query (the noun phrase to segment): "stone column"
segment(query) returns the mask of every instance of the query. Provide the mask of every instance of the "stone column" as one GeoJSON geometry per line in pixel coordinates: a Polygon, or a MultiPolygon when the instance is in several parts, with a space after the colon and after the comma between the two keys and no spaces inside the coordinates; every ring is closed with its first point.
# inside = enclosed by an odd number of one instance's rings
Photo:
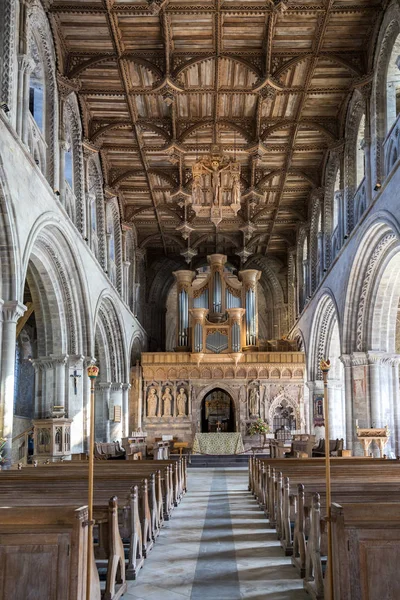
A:
{"type": "Polygon", "coordinates": [[[371,422],[366,426],[383,427],[382,416],[381,382],[381,377],[383,354],[376,352],[368,352],[369,380],[370,402],[370,416],[371,422]]]}
{"type": "Polygon", "coordinates": [[[344,366],[344,390],[345,430],[346,432],[345,445],[347,449],[352,449],[353,445],[353,437],[355,429],[355,424],[353,421],[352,390],[352,374],[351,355],[341,355],[340,359],[344,366]]]}
{"type": "Polygon", "coordinates": [[[17,120],[16,124],[17,128],[17,133],[25,144],[27,143],[28,135],[29,103],[29,95],[30,75],[35,67],[35,62],[28,54],[20,54],[18,57],[18,78],[17,101],[17,120]]]}
{"type": "Polygon", "coordinates": [[[4,449],[4,454],[6,461],[6,465],[11,459],[12,440],[13,428],[14,396],[15,372],[16,336],[16,325],[19,318],[24,314],[26,307],[21,303],[17,301],[5,301],[0,307],[1,308],[0,317],[2,324],[1,363],[0,380],[0,435],[6,439],[6,445],[4,449]]]}
{"type": "MultiPolygon", "coordinates": [[[[90,415],[91,387],[90,380],[87,374],[87,367],[96,363],[95,357],[85,357],[83,361],[82,368],[83,368],[82,375],[82,392],[83,414],[83,430],[84,434],[83,441],[83,452],[88,452],[88,441],[90,437],[90,415]]],[[[96,395],[95,397],[95,412],[96,410],[96,395]]],[[[95,417],[96,419],[96,412],[95,417]]]]}
{"type": "Polygon", "coordinates": [[[110,437],[111,441],[117,440],[121,440],[123,424],[122,425],[123,415],[122,409],[123,397],[123,384],[118,382],[111,383],[110,396],[109,411],[110,433],[110,437]],[[121,413],[121,420],[118,422],[115,421],[114,410],[116,407],[120,407],[121,413]]]}
{"type": "Polygon", "coordinates": [[[66,366],[68,359],[68,355],[64,354],[59,356],[55,355],[50,355],[50,364],[54,371],[54,388],[53,405],[60,406],[67,408],[66,405],[66,366]]]}
{"type": "Polygon", "coordinates": [[[67,149],[67,143],[63,136],[60,136],[59,145],[59,185],[60,199],[62,204],[66,209],[66,191],[65,170],[65,152],[67,149]]]}
{"type": "Polygon", "coordinates": [[[105,442],[110,442],[110,429],[109,410],[111,386],[111,382],[100,382],[96,384],[95,405],[95,437],[96,441],[105,442]]]}
{"type": "Polygon", "coordinates": [[[67,390],[68,389],[67,401],[68,413],[68,417],[73,420],[71,428],[71,452],[76,453],[83,452],[86,435],[86,430],[85,432],[87,413],[87,406],[85,406],[83,393],[84,387],[84,380],[87,376],[83,369],[83,365],[85,357],[81,355],[69,355],[67,390]]]}
{"type": "Polygon", "coordinates": [[[129,277],[131,262],[126,260],[123,263],[123,298],[126,304],[131,308],[129,301],[130,291],[129,292],[130,281],[130,277],[129,277]]]}
{"type": "Polygon", "coordinates": [[[129,392],[131,387],[131,383],[123,383],[122,386],[122,436],[125,437],[129,436],[130,426],[129,428],[130,421],[129,416],[130,418],[129,401],[129,392]]]}
{"type": "Polygon", "coordinates": [[[396,456],[400,456],[400,392],[399,371],[400,357],[396,355],[391,362],[392,376],[392,386],[393,408],[393,428],[392,437],[392,446],[396,456]]]}
{"type": "Polygon", "coordinates": [[[325,437],[325,430],[324,419],[325,415],[322,415],[321,420],[320,418],[321,425],[316,425],[316,420],[314,417],[314,409],[317,397],[319,398],[323,398],[324,391],[323,384],[323,380],[314,380],[316,381],[311,381],[306,384],[310,392],[309,395],[309,409],[310,431],[311,433],[315,433],[317,441],[318,440],[325,437]]]}

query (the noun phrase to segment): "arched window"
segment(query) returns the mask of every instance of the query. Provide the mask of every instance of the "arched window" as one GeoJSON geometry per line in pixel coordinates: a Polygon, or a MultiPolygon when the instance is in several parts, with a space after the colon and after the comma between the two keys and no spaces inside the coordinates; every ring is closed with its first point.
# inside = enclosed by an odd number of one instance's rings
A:
{"type": "Polygon", "coordinates": [[[334,233],[339,224],[340,204],[340,182],[341,174],[340,167],[337,171],[336,179],[334,186],[333,211],[332,209],[332,229],[334,233]]]}
{"type": "Polygon", "coordinates": [[[88,165],[87,198],[87,209],[90,221],[89,234],[89,241],[91,249],[94,254],[103,268],[106,268],[105,222],[105,214],[103,190],[102,178],[100,168],[97,159],[91,158],[88,165]]]}
{"type": "Polygon", "coordinates": [[[309,292],[309,267],[308,244],[308,239],[306,234],[303,241],[302,250],[302,263],[301,268],[302,278],[300,292],[300,305],[302,311],[305,306],[308,298],[309,292]]]}
{"type": "Polygon", "coordinates": [[[46,173],[46,135],[45,124],[46,120],[45,109],[45,75],[44,66],[36,39],[32,36],[30,46],[30,54],[33,61],[33,67],[30,74],[29,85],[29,115],[27,115],[27,138],[28,146],[36,164],[45,175],[46,173]]]}
{"type": "Polygon", "coordinates": [[[322,220],[322,215],[320,209],[317,222],[317,249],[316,272],[316,280],[317,286],[320,281],[322,277],[323,261],[323,243],[322,220]]]}
{"type": "Polygon", "coordinates": [[[107,267],[108,277],[115,287],[116,285],[116,269],[115,246],[115,235],[113,215],[112,210],[110,204],[107,208],[106,217],[106,227],[107,249],[107,267]]]}
{"type": "Polygon", "coordinates": [[[365,127],[365,114],[363,114],[361,118],[357,134],[356,151],[356,188],[358,188],[362,182],[365,176],[365,156],[364,149],[365,127]]]}
{"type": "Polygon", "coordinates": [[[400,36],[398,36],[394,44],[388,65],[386,80],[386,133],[389,131],[395,122],[400,111],[400,72],[398,64],[399,63],[400,47],[400,36]]]}

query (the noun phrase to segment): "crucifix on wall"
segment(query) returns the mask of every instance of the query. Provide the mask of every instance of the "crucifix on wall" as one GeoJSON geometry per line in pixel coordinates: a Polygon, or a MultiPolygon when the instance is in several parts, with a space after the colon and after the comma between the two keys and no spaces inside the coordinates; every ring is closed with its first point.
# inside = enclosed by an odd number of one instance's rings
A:
{"type": "Polygon", "coordinates": [[[75,368],[74,371],[70,376],[72,378],[73,378],[74,391],[74,395],[77,395],[77,388],[78,378],[82,377],[81,376],[77,371],[75,368]]]}

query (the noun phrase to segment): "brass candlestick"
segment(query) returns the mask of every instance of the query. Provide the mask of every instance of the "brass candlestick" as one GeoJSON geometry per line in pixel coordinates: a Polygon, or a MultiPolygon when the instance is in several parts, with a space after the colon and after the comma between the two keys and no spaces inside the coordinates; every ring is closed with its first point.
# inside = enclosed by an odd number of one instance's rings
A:
{"type": "Polygon", "coordinates": [[[322,359],[320,363],[320,367],[323,376],[324,392],[324,405],[325,437],[325,448],[326,492],[327,520],[328,551],[327,586],[330,596],[329,600],[333,600],[333,575],[332,552],[331,510],[331,484],[330,461],[330,445],[329,410],[328,387],[328,375],[331,364],[329,359],[322,359]]]}
{"type": "Polygon", "coordinates": [[[91,574],[92,564],[93,542],[93,491],[94,469],[94,433],[95,429],[94,418],[94,391],[95,381],[99,373],[99,368],[93,365],[88,367],[87,372],[91,382],[90,395],[90,423],[89,446],[89,461],[88,484],[88,518],[87,571],[86,600],[90,600],[91,594],[91,574]]]}

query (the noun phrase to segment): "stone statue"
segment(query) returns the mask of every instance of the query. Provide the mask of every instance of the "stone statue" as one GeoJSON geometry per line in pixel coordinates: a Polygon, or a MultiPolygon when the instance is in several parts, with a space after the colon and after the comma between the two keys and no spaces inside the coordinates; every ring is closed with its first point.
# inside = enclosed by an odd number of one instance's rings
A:
{"type": "Polygon", "coordinates": [[[259,392],[254,388],[253,388],[250,393],[249,400],[249,406],[250,416],[254,416],[258,417],[259,415],[259,392]]]}
{"type": "Polygon", "coordinates": [[[171,415],[172,400],[171,389],[170,387],[166,387],[164,393],[162,397],[163,403],[163,416],[166,417],[170,417],[171,415]]]}
{"type": "Polygon", "coordinates": [[[177,403],[178,417],[182,417],[186,416],[186,412],[187,396],[183,387],[182,387],[180,388],[179,389],[179,393],[177,397],[177,403]]]}
{"type": "Polygon", "coordinates": [[[147,416],[150,417],[155,417],[157,409],[158,397],[156,393],[156,389],[153,387],[151,387],[148,393],[147,398],[147,416]]]}

